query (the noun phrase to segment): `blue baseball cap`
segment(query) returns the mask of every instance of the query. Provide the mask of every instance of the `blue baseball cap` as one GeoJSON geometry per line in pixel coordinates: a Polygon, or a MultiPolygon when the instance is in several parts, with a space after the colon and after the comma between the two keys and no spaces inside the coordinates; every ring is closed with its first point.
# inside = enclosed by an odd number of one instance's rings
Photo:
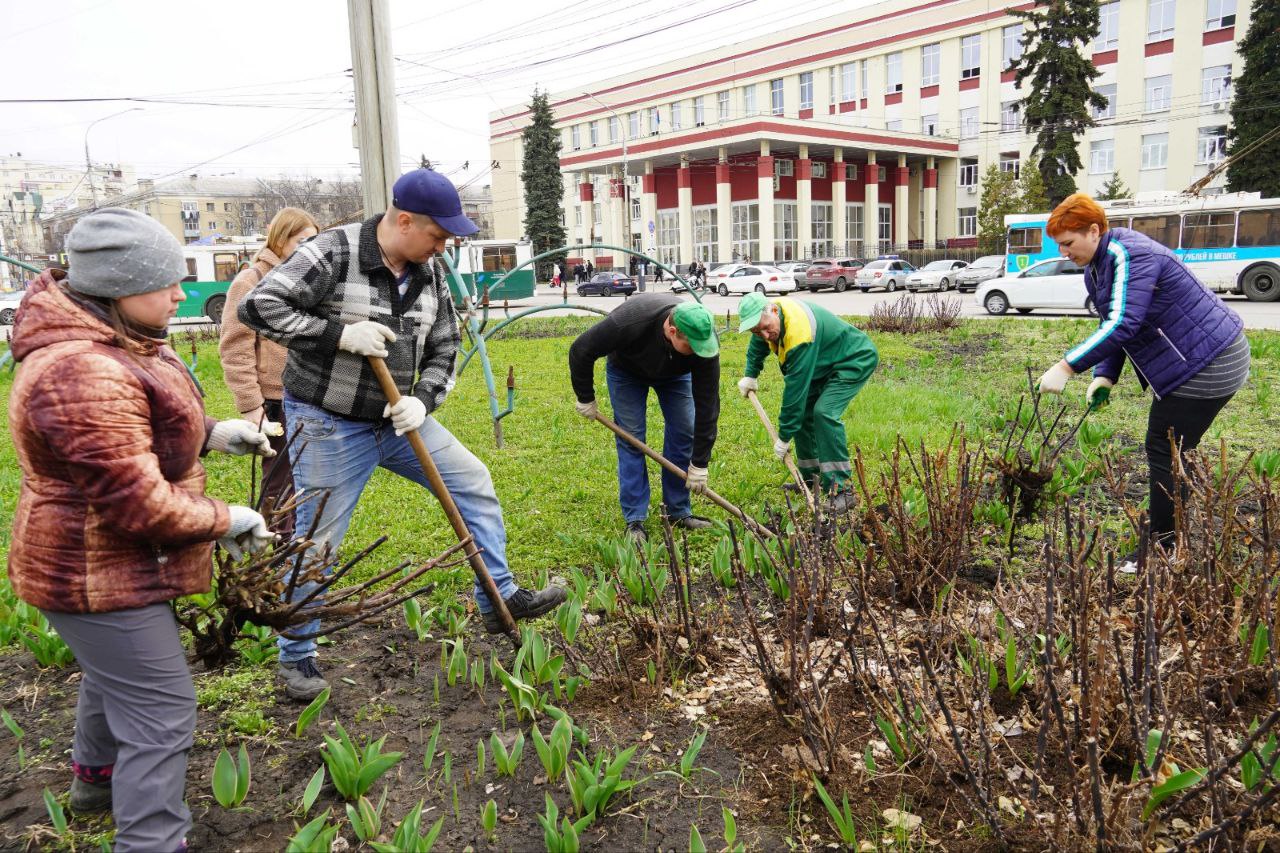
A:
{"type": "Polygon", "coordinates": [[[392,204],[399,210],[428,216],[451,235],[463,237],[473,235],[481,229],[463,213],[462,204],[457,190],[447,178],[434,170],[422,168],[404,174],[394,183],[392,191],[392,204]]]}

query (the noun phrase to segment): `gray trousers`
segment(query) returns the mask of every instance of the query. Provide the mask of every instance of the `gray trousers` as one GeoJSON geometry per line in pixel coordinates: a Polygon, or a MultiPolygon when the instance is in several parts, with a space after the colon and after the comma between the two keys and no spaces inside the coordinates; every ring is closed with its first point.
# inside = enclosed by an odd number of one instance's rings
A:
{"type": "Polygon", "coordinates": [[[83,674],[80,686],[72,757],[78,764],[90,766],[114,765],[112,780],[113,813],[116,826],[115,849],[116,853],[178,851],[192,822],[184,798],[188,752],[191,747],[196,719],[196,695],[172,610],[160,602],[143,608],[95,614],[44,613],[75,655],[83,674]]]}

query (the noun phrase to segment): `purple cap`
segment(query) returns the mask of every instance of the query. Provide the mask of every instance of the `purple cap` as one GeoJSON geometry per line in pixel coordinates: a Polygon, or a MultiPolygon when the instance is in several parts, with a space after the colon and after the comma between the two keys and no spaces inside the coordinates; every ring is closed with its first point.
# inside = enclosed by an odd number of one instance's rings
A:
{"type": "Polygon", "coordinates": [[[401,176],[395,183],[392,190],[392,204],[400,210],[429,216],[443,229],[452,235],[463,237],[473,235],[479,231],[479,227],[464,215],[459,194],[453,185],[446,177],[431,169],[417,169],[401,176]]]}

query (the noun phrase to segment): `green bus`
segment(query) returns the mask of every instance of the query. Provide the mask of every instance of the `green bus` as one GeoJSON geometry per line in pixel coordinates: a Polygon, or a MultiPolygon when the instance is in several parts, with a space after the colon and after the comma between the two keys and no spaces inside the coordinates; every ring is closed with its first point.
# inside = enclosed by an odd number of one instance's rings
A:
{"type": "MultiPolygon", "coordinates": [[[[532,264],[509,276],[500,286],[494,287],[501,278],[517,266],[531,260],[532,248],[530,241],[473,240],[464,243],[454,251],[454,266],[469,288],[473,288],[478,298],[482,301],[487,290],[490,303],[531,298],[535,292],[535,270],[532,264]]],[[[451,280],[450,285],[456,304],[461,306],[463,296],[451,280]]]]}
{"type": "Polygon", "coordinates": [[[264,246],[263,242],[246,241],[205,245],[188,245],[184,247],[184,255],[189,273],[182,281],[187,298],[179,307],[177,318],[204,318],[220,325],[227,291],[238,272],[252,262],[253,256],[264,246]]]}

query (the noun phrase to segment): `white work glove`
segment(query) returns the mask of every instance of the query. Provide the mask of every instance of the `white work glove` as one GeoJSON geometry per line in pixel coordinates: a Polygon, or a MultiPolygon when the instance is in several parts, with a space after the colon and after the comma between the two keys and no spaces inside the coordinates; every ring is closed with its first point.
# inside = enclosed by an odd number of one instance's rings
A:
{"type": "Polygon", "coordinates": [[[425,421],[427,414],[425,404],[419,399],[411,395],[402,397],[394,406],[388,403],[384,408],[383,417],[390,417],[397,436],[419,429],[425,421]]]}
{"type": "Polygon", "coordinates": [[[780,461],[784,460],[790,449],[790,442],[778,438],[774,443],[774,452],[780,461]]]}
{"type": "Polygon", "coordinates": [[[387,357],[386,342],[396,342],[396,334],[385,325],[366,319],[344,326],[338,345],[340,349],[362,356],[387,357]]]}
{"type": "Polygon", "coordinates": [[[706,490],[708,482],[708,469],[695,466],[690,464],[687,470],[686,484],[690,492],[697,494],[701,494],[706,490]]]}
{"type": "Polygon", "coordinates": [[[263,407],[260,406],[252,411],[243,414],[242,419],[247,421],[252,424],[258,426],[260,432],[268,436],[282,436],[284,432],[283,426],[266,418],[263,407]]]}
{"type": "Polygon", "coordinates": [[[229,419],[218,422],[211,431],[208,440],[208,448],[232,455],[242,456],[252,452],[264,457],[271,457],[276,455],[269,443],[268,436],[259,430],[257,425],[241,419],[229,419]]]}
{"type": "Polygon", "coordinates": [[[1063,362],[1058,362],[1046,371],[1041,377],[1037,384],[1037,390],[1041,393],[1058,395],[1062,393],[1067,383],[1074,374],[1069,367],[1065,366],[1063,362]]]}
{"type": "Polygon", "coordinates": [[[228,507],[230,515],[230,527],[227,533],[217,540],[233,560],[238,561],[246,554],[256,554],[263,550],[277,538],[268,528],[263,516],[251,508],[238,505],[232,505],[228,507]]]}
{"type": "Polygon", "coordinates": [[[1088,388],[1086,395],[1086,403],[1091,408],[1099,408],[1109,403],[1110,389],[1114,387],[1114,381],[1108,378],[1099,376],[1094,378],[1088,388]]]}
{"type": "Polygon", "coordinates": [[[749,397],[749,392],[753,392],[758,391],[758,382],[756,378],[743,376],[739,381],[737,385],[740,394],[745,398],[749,397]]]}
{"type": "Polygon", "coordinates": [[[598,413],[598,408],[596,400],[585,402],[575,402],[575,408],[578,414],[589,420],[594,420],[598,413]]]}

